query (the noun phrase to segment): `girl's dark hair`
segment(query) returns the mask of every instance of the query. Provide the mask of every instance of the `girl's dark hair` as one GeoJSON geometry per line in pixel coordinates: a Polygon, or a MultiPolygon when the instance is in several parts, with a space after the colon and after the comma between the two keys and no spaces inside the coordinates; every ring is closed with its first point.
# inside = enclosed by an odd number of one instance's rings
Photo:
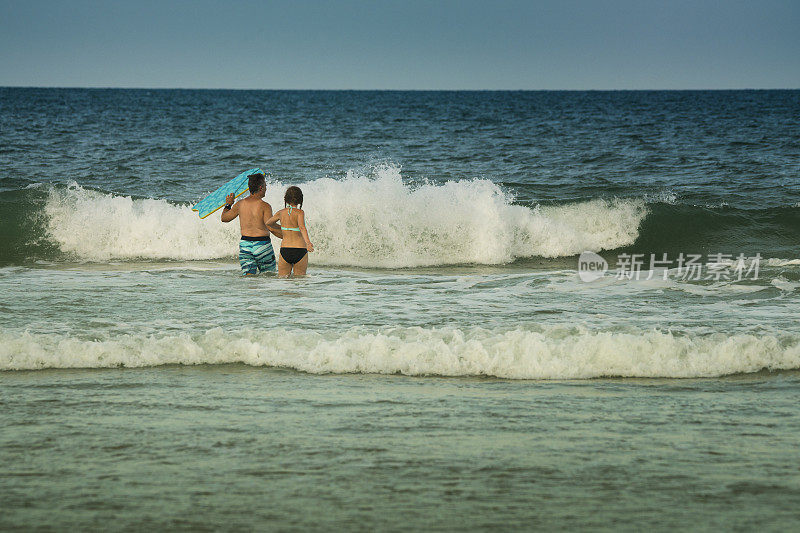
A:
{"type": "Polygon", "coordinates": [[[303,198],[303,194],[300,188],[296,186],[291,186],[286,190],[284,198],[285,204],[297,205],[302,209],[303,198]]]}

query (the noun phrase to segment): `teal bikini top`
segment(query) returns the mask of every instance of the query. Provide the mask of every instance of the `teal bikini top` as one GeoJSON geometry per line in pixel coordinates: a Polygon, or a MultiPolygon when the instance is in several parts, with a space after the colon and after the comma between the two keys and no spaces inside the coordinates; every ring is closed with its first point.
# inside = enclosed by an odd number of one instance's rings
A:
{"type": "MultiPolygon", "coordinates": [[[[284,227],[280,228],[284,231],[295,231],[300,232],[300,231],[299,227],[295,228],[282,228],[284,227]]],[[[290,205],[288,214],[290,215],[292,211],[293,207],[292,205],[291,207],[290,205]]]]}

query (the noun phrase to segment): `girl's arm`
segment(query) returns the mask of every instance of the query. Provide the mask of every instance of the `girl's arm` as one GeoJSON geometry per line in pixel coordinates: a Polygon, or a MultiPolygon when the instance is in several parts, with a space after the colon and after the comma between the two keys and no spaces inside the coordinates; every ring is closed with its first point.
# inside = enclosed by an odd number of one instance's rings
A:
{"type": "Polygon", "coordinates": [[[275,222],[278,217],[278,215],[273,216],[272,210],[270,205],[266,203],[264,211],[264,223],[270,233],[281,239],[283,238],[283,234],[281,228],[275,222]]]}
{"type": "Polygon", "coordinates": [[[298,215],[298,227],[300,228],[300,232],[306,244],[308,252],[314,252],[314,247],[310,240],[305,224],[304,216],[304,212],[301,210],[299,210],[298,215]]]}
{"type": "Polygon", "coordinates": [[[280,219],[280,215],[283,210],[282,208],[281,210],[277,211],[272,217],[265,221],[265,225],[269,226],[274,224],[280,219]]]}

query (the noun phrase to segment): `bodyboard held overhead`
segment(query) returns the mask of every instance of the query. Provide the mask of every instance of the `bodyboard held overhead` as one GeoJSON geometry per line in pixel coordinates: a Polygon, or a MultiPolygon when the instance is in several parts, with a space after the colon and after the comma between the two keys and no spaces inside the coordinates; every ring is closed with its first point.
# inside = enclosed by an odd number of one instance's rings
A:
{"type": "Polygon", "coordinates": [[[248,190],[248,177],[253,174],[266,174],[259,168],[253,168],[240,174],[223,185],[195,204],[191,209],[197,212],[202,220],[225,205],[226,198],[228,194],[233,193],[237,198],[243,194],[248,190]]]}

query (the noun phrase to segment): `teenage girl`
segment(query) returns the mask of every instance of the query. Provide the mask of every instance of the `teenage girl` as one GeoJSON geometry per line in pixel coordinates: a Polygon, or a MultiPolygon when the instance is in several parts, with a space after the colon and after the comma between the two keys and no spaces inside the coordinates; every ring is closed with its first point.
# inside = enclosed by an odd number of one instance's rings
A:
{"type": "Polygon", "coordinates": [[[287,277],[292,274],[297,275],[305,275],[307,270],[308,256],[307,252],[314,252],[314,247],[310,240],[305,224],[304,213],[302,209],[303,193],[299,187],[291,186],[286,191],[284,198],[286,207],[280,210],[265,223],[269,226],[279,221],[283,235],[278,262],[278,276],[287,277]]]}

